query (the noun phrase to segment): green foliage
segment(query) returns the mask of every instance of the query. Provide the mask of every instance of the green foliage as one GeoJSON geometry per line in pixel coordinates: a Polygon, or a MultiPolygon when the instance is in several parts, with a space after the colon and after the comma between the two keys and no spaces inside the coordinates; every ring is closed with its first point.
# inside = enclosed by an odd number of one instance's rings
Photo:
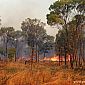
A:
{"type": "Polygon", "coordinates": [[[10,35],[14,32],[14,28],[12,27],[1,27],[1,29],[0,29],[3,34],[7,34],[8,36],[12,36],[10,35]]]}
{"type": "Polygon", "coordinates": [[[0,54],[4,55],[2,54],[4,54],[4,50],[1,46],[0,49],[0,54]]]}
{"type": "Polygon", "coordinates": [[[32,45],[36,43],[41,42],[46,34],[46,30],[44,28],[45,23],[44,25],[44,23],[37,19],[33,19],[27,18],[26,20],[22,22],[21,27],[22,31],[25,33],[28,41],[28,45],[32,46],[32,45]]]}
{"type": "Polygon", "coordinates": [[[47,14],[47,21],[48,19],[47,23],[50,25],[55,25],[56,23],[63,24],[64,24],[64,22],[60,17],[60,16],[55,14],[49,13],[51,14],[47,14]]]}
{"type": "Polygon", "coordinates": [[[45,42],[42,42],[44,43],[40,46],[40,50],[43,51],[48,50],[52,50],[54,45],[54,37],[49,35],[48,34],[45,38],[45,42]]]}
{"type": "Polygon", "coordinates": [[[56,36],[56,42],[55,40],[56,44],[56,50],[57,54],[59,54],[64,55],[65,51],[64,48],[66,48],[66,38],[67,38],[65,29],[61,30],[59,30],[58,34],[56,36]],[[61,53],[60,51],[61,49],[61,53]]]}
{"type": "Polygon", "coordinates": [[[15,57],[16,53],[16,49],[14,48],[9,48],[8,51],[8,58],[11,60],[15,57]]]}
{"type": "Polygon", "coordinates": [[[60,24],[65,24],[67,22],[67,18],[71,18],[69,16],[71,12],[72,14],[72,10],[76,10],[78,13],[79,14],[85,14],[85,1],[83,0],[59,0],[55,2],[51,5],[50,4],[49,11],[50,9],[50,14],[47,14],[47,23],[50,25],[54,25],[59,23],[60,24]]]}
{"type": "Polygon", "coordinates": [[[74,7],[73,2],[73,0],[59,0],[55,2],[51,5],[50,4],[49,11],[50,9],[50,14],[47,14],[47,23],[50,25],[60,24],[63,25],[67,23],[67,18],[69,18],[69,15],[71,11],[72,11],[74,7]]]}

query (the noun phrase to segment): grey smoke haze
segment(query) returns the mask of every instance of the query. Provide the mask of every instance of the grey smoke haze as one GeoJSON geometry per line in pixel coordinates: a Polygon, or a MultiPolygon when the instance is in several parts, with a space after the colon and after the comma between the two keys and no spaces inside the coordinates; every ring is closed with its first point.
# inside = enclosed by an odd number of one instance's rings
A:
{"type": "MultiPolygon", "coordinates": [[[[2,20],[1,24],[2,22],[2,26],[12,26],[17,30],[21,29],[20,28],[20,25],[23,20],[29,17],[30,18],[35,18],[42,19],[40,20],[46,23],[46,14],[49,12],[48,9],[50,5],[51,4],[56,0],[0,0],[0,15],[2,20]]],[[[57,29],[53,28],[48,27],[50,26],[46,26],[47,33],[51,35],[54,35],[54,37],[57,32],[57,29]]]]}

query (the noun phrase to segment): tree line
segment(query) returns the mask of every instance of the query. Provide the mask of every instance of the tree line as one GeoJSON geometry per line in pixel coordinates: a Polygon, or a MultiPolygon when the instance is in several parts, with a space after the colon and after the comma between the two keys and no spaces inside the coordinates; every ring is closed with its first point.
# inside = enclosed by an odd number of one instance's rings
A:
{"type": "Polygon", "coordinates": [[[35,57],[36,62],[39,62],[40,57],[39,56],[40,53],[44,53],[43,55],[43,59],[46,55],[45,56],[46,50],[50,50],[53,49],[54,39],[54,37],[47,34],[45,28],[44,30],[45,23],[42,22],[38,19],[32,19],[28,18],[24,20],[21,24],[21,30],[14,31],[16,30],[12,27],[1,27],[0,32],[0,36],[3,40],[4,47],[2,46],[0,46],[0,54],[4,55],[6,59],[7,59],[11,58],[9,59],[15,58],[15,62],[17,58],[16,52],[17,54],[17,42],[19,39],[20,38],[21,38],[26,41],[28,45],[31,49],[30,58],[31,62],[33,62],[34,57],[32,56],[36,56],[35,57]],[[8,47],[8,44],[12,46],[10,47],[8,47]]]}

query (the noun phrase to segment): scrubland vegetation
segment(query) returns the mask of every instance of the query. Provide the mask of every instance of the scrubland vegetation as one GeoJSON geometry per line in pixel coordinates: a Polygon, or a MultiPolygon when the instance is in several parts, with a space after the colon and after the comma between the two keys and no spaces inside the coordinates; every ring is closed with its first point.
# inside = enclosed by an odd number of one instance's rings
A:
{"type": "MultiPolygon", "coordinates": [[[[46,24],[40,20],[38,19],[34,19],[28,18],[21,22],[21,30],[14,31],[16,30],[12,27],[1,27],[0,30],[0,55],[0,85],[85,85],[85,1],[83,0],[56,0],[49,8],[49,12],[46,17],[47,17],[47,24],[56,28],[58,28],[58,32],[56,35],[55,40],[54,37],[47,34],[46,29],[44,29],[44,28],[46,24]],[[48,61],[44,61],[45,58],[47,57],[46,54],[49,54],[49,52],[53,52],[52,58],[53,57],[58,58],[58,62],[53,62],[49,60],[48,61]],[[69,55],[69,61],[67,61],[68,57],[69,55]],[[29,53],[28,51],[29,49],[29,53]]],[[[51,57],[52,56],[48,56],[49,57],[51,57]]]]}

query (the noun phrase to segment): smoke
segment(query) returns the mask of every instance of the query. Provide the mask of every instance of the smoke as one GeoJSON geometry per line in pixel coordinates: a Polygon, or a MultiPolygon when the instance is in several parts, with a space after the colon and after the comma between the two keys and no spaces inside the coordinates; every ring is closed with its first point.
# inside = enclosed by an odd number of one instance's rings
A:
{"type": "MultiPolygon", "coordinates": [[[[49,12],[48,9],[51,3],[52,5],[53,1],[54,0],[0,0],[0,15],[2,20],[1,24],[2,22],[2,26],[13,26],[16,30],[20,29],[21,23],[24,19],[29,18],[33,18],[42,19],[40,20],[46,23],[46,14],[49,12]]],[[[49,32],[48,33],[52,31],[51,29],[45,29],[49,32]]]]}

